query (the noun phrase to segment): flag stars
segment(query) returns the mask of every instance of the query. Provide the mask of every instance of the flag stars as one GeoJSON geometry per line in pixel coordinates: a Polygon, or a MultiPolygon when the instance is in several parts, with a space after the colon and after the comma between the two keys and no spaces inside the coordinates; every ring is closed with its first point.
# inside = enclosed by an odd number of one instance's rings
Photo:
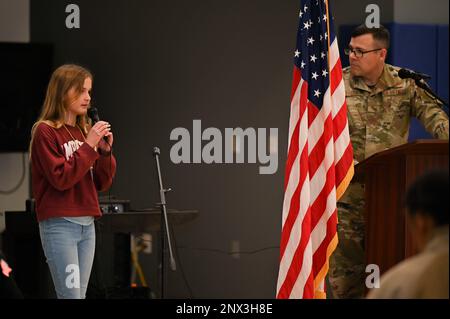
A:
{"type": "Polygon", "coordinates": [[[301,64],[301,69],[305,69],[304,68],[306,64],[302,59],[301,64]]]}
{"type": "Polygon", "coordinates": [[[319,98],[319,97],[321,94],[320,90],[314,90],[314,96],[319,98]]]}
{"type": "Polygon", "coordinates": [[[300,56],[300,53],[297,49],[294,53],[296,58],[300,56]]]}
{"type": "Polygon", "coordinates": [[[328,37],[327,32],[325,32],[324,35],[325,39],[329,38],[328,37]]]}
{"type": "Polygon", "coordinates": [[[311,28],[311,23],[310,25],[309,21],[308,21],[304,23],[304,28],[303,29],[309,30],[310,26],[311,28]]]}
{"type": "Polygon", "coordinates": [[[303,13],[300,9],[299,15],[300,19],[303,15],[303,13]]]}
{"type": "Polygon", "coordinates": [[[321,33],[320,35],[320,41],[324,40],[323,39],[323,37],[321,33]]]}
{"type": "Polygon", "coordinates": [[[326,56],[327,55],[323,52],[321,52],[321,57],[323,60],[326,56]]]}
{"type": "Polygon", "coordinates": [[[323,16],[323,21],[327,21],[327,16],[325,13],[323,16]]]}
{"type": "Polygon", "coordinates": [[[327,70],[324,69],[322,72],[322,76],[325,77],[326,77],[328,73],[327,70]]]}
{"type": "Polygon", "coordinates": [[[317,79],[319,75],[318,76],[317,72],[313,72],[312,74],[312,78],[315,80],[317,80],[317,79]]]}
{"type": "Polygon", "coordinates": [[[309,37],[311,38],[308,38],[307,43],[313,45],[314,41],[315,41],[313,37],[309,37]]]}
{"type": "Polygon", "coordinates": [[[318,58],[314,55],[311,55],[310,57],[310,61],[315,63],[317,59],[318,58]]]}
{"type": "Polygon", "coordinates": [[[308,8],[306,4],[304,7],[304,11],[306,14],[306,12],[308,8]]]}

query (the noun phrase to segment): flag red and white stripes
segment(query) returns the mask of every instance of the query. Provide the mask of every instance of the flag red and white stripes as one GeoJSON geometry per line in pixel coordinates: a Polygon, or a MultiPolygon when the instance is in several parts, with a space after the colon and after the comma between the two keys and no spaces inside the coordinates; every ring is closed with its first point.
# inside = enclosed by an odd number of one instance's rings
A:
{"type": "Polygon", "coordinates": [[[326,0],[305,0],[301,2],[300,19],[294,63],[289,130],[289,140],[285,174],[285,190],[282,217],[282,230],[280,248],[280,263],[277,287],[277,298],[325,298],[325,285],[324,280],[329,268],[329,258],[337,245],[337,199],[342,195],[353,175],[353,153],[348,128],[344,85],[338,47],[326,0]]]}

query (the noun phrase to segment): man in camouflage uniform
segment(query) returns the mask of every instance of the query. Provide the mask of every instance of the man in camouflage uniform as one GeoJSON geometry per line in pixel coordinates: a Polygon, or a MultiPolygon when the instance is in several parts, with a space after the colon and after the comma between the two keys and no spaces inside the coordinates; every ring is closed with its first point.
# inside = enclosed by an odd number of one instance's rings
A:
{"type": "MultiPolygon", "coordinates": [[[[343,77],[345,85],[348,114],[349,131],[353,147],[355,163],[360,162],[375,153],[406,143],[408,138],[410,117],[414,116],[418,118],[424,126],[435,138],[448,139],[449,135],[449,124],[448,117],[441,107],[440,103],[423,90],[415,85],[413,80],[399,78],[397,74],[399,68],[386,64],[385,61],[389,44],[389,31],[383,27],[377,28],[368,28],[362,25],[355,29],[346,53],[349,57],[350,67],[343,69],[343,77]]],[[[334,298],[364,298],[365,288],[364,218],[364,185],[353,181],[338,203],[338,235],[339,243],[330,260],[329,280],[334,298]]]]}

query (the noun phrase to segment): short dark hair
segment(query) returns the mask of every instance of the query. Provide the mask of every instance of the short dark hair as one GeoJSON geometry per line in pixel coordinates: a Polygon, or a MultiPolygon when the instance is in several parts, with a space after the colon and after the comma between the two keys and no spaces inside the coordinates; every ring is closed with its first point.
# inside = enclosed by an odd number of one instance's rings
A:
{"type": "Polygon", "coordinates": [[[410,215],[415,216],[420,210],[420,214],[428,215],[435,221],[436,225],[449,225],[449,202],[448,198],[449,190],[449,170],[432,170],[418,177],[408,188],[406,196],[406,205],[410,215]]]}
{"type": "Polygon", "coordinates": [[[373,38],[380,43],[384,48],[388,49],[390,44],[390,34],[388,29],[387,29],[382,25],[381,25],[377,28],[373,27],[371,28],[367,27],[364,23],[355,28],[352,33],[350,37],[357,37],[366,34],[372,34],[373,38]]]}

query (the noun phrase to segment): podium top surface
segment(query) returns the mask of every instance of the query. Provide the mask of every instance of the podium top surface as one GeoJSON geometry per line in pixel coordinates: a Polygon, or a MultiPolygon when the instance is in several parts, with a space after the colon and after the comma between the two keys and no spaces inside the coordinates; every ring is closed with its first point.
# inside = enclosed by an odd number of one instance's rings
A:
{"type": "Polygon", "coordinates": [[[374,154],[369,157],[356,165],[360,167],[367,165],[380,163],[384,163],[388,157],[402,156],[409,155],[419,154],[426,155],[449,155],[449,144],[448,140],[417,140],[412,142],[400,145],[374,154]]]}
{"type": "Polygon", "coordinates": [[[404,159],[410,156],[420,155],[430,157],[448,157],[449,151],[449,142],[446,140],[417,140],[412,142],[400,145],[396,147],[379,152],[369,157],[355,166],[355,174],[352,181],[363,182],[364,178],[365,172],[376,166],[383,165],[388,165],[395,159],[404,159]]]}

